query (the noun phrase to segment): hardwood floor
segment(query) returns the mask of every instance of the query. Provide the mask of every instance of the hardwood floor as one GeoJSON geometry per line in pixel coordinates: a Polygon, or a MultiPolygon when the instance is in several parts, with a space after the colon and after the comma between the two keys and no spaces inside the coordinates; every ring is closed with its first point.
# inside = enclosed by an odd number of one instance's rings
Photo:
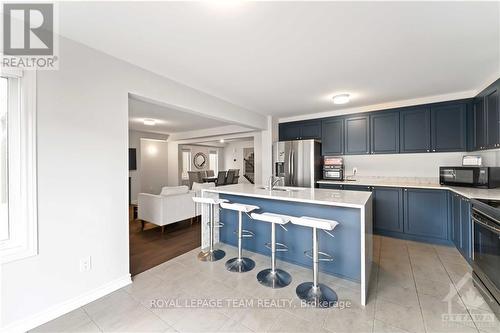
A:
{"type": "Polygon", "coordinates": [[[180,255],[190,251],[200,246],[201,242],[201,232],[199,220],[194,219],[192,226],[190,220],[187,220],[172,224],[166,226],[163,235],[160,227],[147,223],[146,222],[144,231],[141,231],[141,222],[133,219],[133,213],[131,208],[129,214],[130,269],[132,276],[142,272],[180,255]]]}

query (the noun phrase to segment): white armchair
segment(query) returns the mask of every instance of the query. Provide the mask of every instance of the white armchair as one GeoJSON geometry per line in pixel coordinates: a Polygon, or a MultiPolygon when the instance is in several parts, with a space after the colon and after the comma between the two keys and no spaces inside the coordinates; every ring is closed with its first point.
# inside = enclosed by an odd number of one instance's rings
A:
{"type": "Polygon", "coordinates": [[[139,193],[138,198],[138,219],[142,221],[143,225],[142,226],[144,229],[144,221],[160,226],[162,226],[162,232],[164,226],[170,224],[195,217],[196,210],[195,205],[192,199],[195,195],[195,191],[190,191],[187,186],[178,186],[174,187],[163,187],[161,193],[157,195],[146,193],[139,193]]]}

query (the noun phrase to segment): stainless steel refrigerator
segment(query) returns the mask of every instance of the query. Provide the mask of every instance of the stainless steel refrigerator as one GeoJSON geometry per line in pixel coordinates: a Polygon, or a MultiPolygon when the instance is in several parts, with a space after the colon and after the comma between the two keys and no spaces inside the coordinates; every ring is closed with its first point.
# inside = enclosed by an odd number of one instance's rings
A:
{"type": "Polygon", "coordinates": [[[281,183],[285,186],[308,187],[317,187],[316,182],[320,178],[321,164],[321,143],[316,140],[297,140],[293,141],[286,141],[276,142],[273,146],[273,156],[274,176],[282,178],[281,183]]]}

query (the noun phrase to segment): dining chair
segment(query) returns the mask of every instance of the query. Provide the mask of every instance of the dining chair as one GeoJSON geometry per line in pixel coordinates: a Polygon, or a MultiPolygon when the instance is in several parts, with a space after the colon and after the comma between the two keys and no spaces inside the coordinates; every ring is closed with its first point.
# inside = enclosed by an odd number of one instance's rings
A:
{"type": "Polygon", "coordinates": [[[226,183],[226,171],[219,171],[218,174],[217,178],[216,185],[217,186],[225,185],[226,183]]]}
{"type": "Polygon", "coordinates": [[[227,172],[226,184],[233,184],[233,183],[235,176],[235,170],[231,169],[227,172]]]}
{"type": "Polygon", "coordinates": [[[208,170],[206,171],[207,177],[214,177],[214,171],[212,170],[208,170]]]}
{"type": "Polygon", "coordinates": [[[200,172],[196,171],[188,171],[189,185],[189,189],[191,189],[194,182],[201,183],[203,182],[200,172]]]}

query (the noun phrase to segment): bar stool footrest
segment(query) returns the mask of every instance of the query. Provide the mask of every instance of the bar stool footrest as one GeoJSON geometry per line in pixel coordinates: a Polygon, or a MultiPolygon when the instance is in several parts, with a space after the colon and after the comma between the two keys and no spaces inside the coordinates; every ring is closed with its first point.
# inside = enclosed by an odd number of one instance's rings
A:
{"type": "MultiPolygon", "coordinates": [[[[287,252],[289,250],[287,246],[285,244],[276,242],[276,246],[275,251],[278,252],[287,252]]],[[[272,250],[272,244],[270,243],[265,243],[265,247],[270,250],[272,250]]]]}
{"type": "MultiPolygon", "coordinates": [[[[329,254],[324,252],[318,251],[318,261],[326,261],[330,262],[334,260],[333,256],[329,254]]],[[[304,251],[304,253],[305,256],[311,259],[313,259],[313,257],[312,250],[308,250],[304,251]]]]}

